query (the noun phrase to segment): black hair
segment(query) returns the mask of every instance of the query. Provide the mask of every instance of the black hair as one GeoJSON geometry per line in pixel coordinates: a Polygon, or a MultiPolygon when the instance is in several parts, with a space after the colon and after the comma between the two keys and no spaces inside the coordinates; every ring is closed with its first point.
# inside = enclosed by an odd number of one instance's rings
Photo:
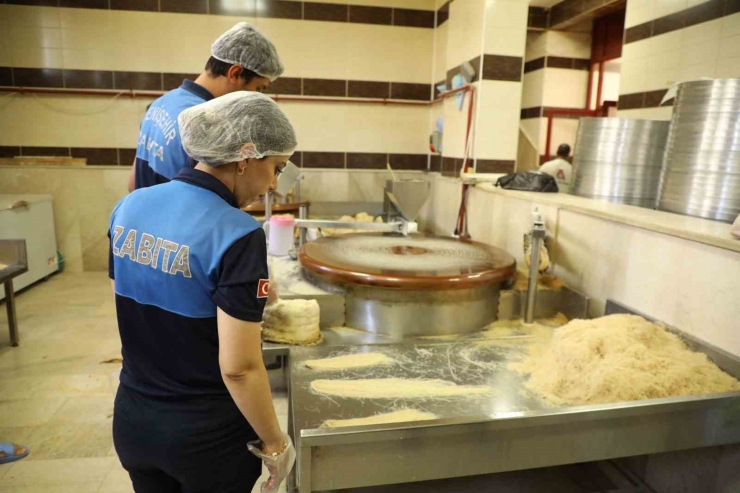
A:
{"type": "Polygon", "coordinates": [[[558,147],[557,154],[558,156],[563,157],[567,157],[570,155],[571,149],[570,145],[566,144],[562,144],[558,147]]]}
{"type": "MultiPolygon", "coordinates": [[[[211,56],[206,63],[205,69],[214,77],[222,76],[226,76],[229,70],[234,64],[221,61],[211,56]]],[[[255,77],[261,77],[256,73],[243,67],[239,77],[243,79],[248,83],[255,77]]]]}

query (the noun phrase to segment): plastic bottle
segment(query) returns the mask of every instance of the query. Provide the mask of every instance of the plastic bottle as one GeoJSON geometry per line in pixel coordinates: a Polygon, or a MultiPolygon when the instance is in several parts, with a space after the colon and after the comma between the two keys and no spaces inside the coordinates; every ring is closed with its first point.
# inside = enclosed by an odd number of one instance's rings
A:
{"type": "Polygon", "coordinates": [[[275,256],[283,256],[288,255],[288,251],[295,247],[294,230],[295,221],[293,215],[273,215],[270,219],[268,250],[269,254],[275,256]]]}

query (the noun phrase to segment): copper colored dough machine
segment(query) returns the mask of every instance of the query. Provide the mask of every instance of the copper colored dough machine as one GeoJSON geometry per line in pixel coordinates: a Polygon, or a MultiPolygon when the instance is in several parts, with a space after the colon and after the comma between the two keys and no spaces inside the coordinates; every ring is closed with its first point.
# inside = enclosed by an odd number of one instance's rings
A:
{"type": "Polygon", "coordinates": [[[500,288],[502,284],[514,275],[516,263],[514,258],[503,250],[477,242],[419,234],[402,235],[378,233],[359,233],[322,238],[304,245],[299,253],[299,260],[307,276],[317,285],[339,287],[345,291],[346,311],[346,325],[360,330],[399,337],[458,334],[463,334],[479,330],[497,319],[500,288]]]}

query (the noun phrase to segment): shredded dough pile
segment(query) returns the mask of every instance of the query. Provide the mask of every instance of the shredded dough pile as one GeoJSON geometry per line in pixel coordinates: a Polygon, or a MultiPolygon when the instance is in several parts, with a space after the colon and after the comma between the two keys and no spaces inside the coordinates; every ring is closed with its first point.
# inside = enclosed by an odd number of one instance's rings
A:
{"type": "Polygon", "coordinates": [[[740,382],[722,371],[703,354],[692,351],[675,335],[641,317],[632,315],[612,315],[592,320],[575,320],[554,331],[551,343],[532,347],[529,355],[523,362],[510,364],[509,368],[531,375],[526,387],[551,403],[559,405],[580,405],[725,392],[740,390],[740,382]]]}
{"type": "Polygon", "coordinates": [[[262,332],[263,340],[281,343],[307,345],[318,342],[321,338],[319,326],[320,312],[318,302],[314,300],[298,300],[281,300],[266,307],[263,315],[262,332]]]}
{"type": "Polygon", "coordinates": [[[385,413],[363,418],[327,420],[321,425],[321,428],[333,428],[371,425],[395,423],[419,421],[438,419],[438,417],[432,413],[424,412],[413,409],[404,409],[395,412],[385,413]]]}
{"type": "Polygon", "coordinates": [[[317,393],[348,398],[380,398],[393,399],[406,398],[410,399],[415,398],[463,397],[488,394],[494,390],[487,386],[457,385],[453,382],[438,379],[430,380],[416,379],[386,378],[384,379],[339,380],[314,380],[310,385],[312,390],[317,393]]]}
{"type": "Polygon", "coordinates": [[[366,367],[390,364],[394,362],[392,358],[380,353],[360,353],[306,361],[305,364],[308,368],[316,370],[340,370],[366,367]]]}

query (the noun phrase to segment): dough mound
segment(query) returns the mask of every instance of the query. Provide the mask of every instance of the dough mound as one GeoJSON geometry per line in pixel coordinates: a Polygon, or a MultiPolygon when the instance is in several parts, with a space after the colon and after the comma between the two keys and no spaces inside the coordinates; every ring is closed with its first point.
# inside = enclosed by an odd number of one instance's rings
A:
{"type": "Polygon", "coordinates": [[[555,330],[550,343],[532,347],[528,356],[523,362],[509,364],[510,369],[531,375],[526,387],[554,405],[582,405],[727,392],[740,390],[740,382],[720,369],[702,353],[692,351],[679,337],[660,326],[634,315],[612,315],[590,320],[575,320],[555,330]]]}
{"type": "Polygon", "coordinates": [[[493,389],[487,386],[458,385],[453,382],[436,379],[427,380],[419,379],[384,378],[386,379],[334,380],[314,380],[310,385],[311,389],[316,393],[340,397],[357,398],[415,399],[454,397],[466,397],[492,393],[493,389]]]}
{"type": "Polygon", "coordinates": [[[366,367],[390,364],[394,362],[392,358],[380,353],[359,353],[355,354],[306,361],[305,364],[308,368],[316,370],[340,370],[366,367]]]}
{"type": "Polygon", "coordinates": [[[334,428],[396,423],[420,421],[439,419],[436,415],[431,413],[419,411],[414,409],[405,409],[401,410],[362,418],[327,420],[321,425],[321,428],[334,428]]]}
{"type": "Polygon", "coordinates": [[[319,325],[320,314],[318,302],[314,300],[281,300],[266,307],[263,315],[262,332],[263,340],[287,344],[308,345],[316,343],[321,340],[319,325]]]}

